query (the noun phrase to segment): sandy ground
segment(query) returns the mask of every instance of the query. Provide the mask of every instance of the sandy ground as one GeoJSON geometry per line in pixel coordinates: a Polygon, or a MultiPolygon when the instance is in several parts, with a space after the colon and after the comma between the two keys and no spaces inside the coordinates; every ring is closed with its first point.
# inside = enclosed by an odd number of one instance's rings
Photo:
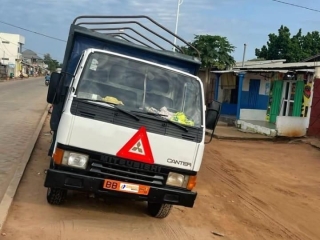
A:
{"type": "Polygon", "coordinates": [[[19,188],[0,239],[17,239],[21,240],[56,239],[80,240],[85,239],[106,239],[110,240],[121,239],[153,239],[158,240],[173,239],[216,239],[237,240],[290,239],[299,240],[320,239],[320,174],[320,151],[306,144],[297,144],[262,142],[221,141],[215,140],[206,147],[204,159],[196,189],[199,193],[194,209],[175,207],[169,217],[161,220],[152,218],[145,214],[145,203],[138,203],[127,200],[90,198],[83,194],[71,193],[65,205],[58,207],[48,205],[46,201],[46,190],[43,186],[45,176],[44,172],[50,162],[46,155],[51,136],[47,134],[49,130],[47,122],[39,139],[35,150],[19,188]],[[223,234],[223,236],[215,236],[213,232],[223,234]]]}

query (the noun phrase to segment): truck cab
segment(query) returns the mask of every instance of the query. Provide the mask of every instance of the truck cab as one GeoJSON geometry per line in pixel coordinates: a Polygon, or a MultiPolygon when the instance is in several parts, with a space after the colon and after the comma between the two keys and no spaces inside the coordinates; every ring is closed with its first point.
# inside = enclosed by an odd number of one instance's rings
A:
{"type": "MultiPolygon", "coordinates": [[[[148,202],[147,209],[151,216],[161,218],[168,216],[173,205],[193,207],[197,194],[193,189],[196,184],[197,174],[201,165],[204,149],[205,130],[208,125],[213,131],[219,116],[219,109],[206,109],[202,83],[196,75],[201,63],[198,59],[178,53],[155,49],[120,39],[82,27],[75,22],[83,17],[78,17],[71,26],[65,57],[61,73],[52,73],[47,100],[54,105],[50,125],[54,133],[53,142],[49,152],[51,160],[44,185],[47,189],[47,201],[51,204],[58,205],[63,203],[69,190],[83,191],[94,194],[127,198],[148,202]]],[[[142,16],[160,27],[172,33],[150,18],[142,16]]],[[[99,18],[111,18],[105,16],[99,18]]]]}

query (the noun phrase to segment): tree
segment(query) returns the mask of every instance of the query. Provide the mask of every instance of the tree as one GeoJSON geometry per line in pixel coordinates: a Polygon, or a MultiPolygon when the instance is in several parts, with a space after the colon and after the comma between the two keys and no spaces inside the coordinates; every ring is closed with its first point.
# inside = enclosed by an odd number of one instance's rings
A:
{"type": "Polygon", "coordinates": [[[286,59],[287,62],[297,62],[301,61],[306,58],[310,57],[319,53],[320,51],[320,35],[318,31],[309,32],[305,35],[302,34],[302,28],[296,34],[292,36],[288,27],[282,25],[278,30],[278,34],[272,33],[268,35],[269,41],[259,49],[258,48],[254,51],[257,58],[263,58],[267,60],[286,59]]]}
{"type": "MultiPolygon", "coordinates": [[[[228,38],[215,35],[195,35],[194,40],[190,44],[200,51],[200,56],[202,64],[201,68],[205,69],[205,76],[204,89],[206,93],[206,88],[209,81],[210,71],[213,66],[219,69],[225,69],[234,65],[236,60],[230,55],[234,52],[235,48],[227,39],[228,38]]],[[[193,56],[198,57],[197,52],[192,48],[188,46],[181,47],[185,54],[193,56]]]]}
{"type": "Polygon", "coordinates": [[[56,68],[58,68],[60,64],[59,63],[57,60],[52,59],[49,53],[47,54],[45,54],[44,57],[44,63],[48,65],[48,70],[52,72],[56,70],[56,68]]]}
{"type": "MultiPolygon", "coordinates": [[[[235,48],[232,44],[230,44],[226,37],[223,37],[215,35],[195,35],[195,39],[190,44],[200,51],[200,55],[202,64],[201,67],[204,69],[210,70],[212,67],[216,67],[219,69],[224,69],[233,66],[235,63],[235,59],[230,55],[234,52],[235,48]]],[[[196,51],[192,48],[188,46],[183,46],[182,49],[186,54],[193,56],[198,57],[196,51]]]]}

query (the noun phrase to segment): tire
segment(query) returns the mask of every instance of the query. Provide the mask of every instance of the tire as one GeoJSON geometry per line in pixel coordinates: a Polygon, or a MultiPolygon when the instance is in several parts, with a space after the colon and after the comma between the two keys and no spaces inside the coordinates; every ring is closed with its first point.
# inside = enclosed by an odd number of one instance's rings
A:
{"type": "Polygon", "coordinates": [[[172,205],[170,204],[166,204],[156,203],[148,202],[148,210],[149,214],[153,217],[162,219],[167,217],[170,213],[172,208],[172,205]]]}
{"type": "Polygon", "coordinates": [[[54,188],[48,188],[47,191],[47,202],[52,205],[61,205],[65,200],[67,193],[67,191],[62,189],[54,188]]]}
{"type": "Polygon", "coordinates": [[[49,169],[50,167],[50,169],[54,168],[54,163],[52,158],[50,161],[49,169]]]}

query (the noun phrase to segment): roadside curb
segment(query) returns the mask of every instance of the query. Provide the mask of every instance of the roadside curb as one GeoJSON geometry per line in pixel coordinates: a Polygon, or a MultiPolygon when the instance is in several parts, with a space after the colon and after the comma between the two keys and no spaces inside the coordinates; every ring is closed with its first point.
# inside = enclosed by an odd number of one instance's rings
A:
{"type": "Polygon", "coordinates": [[[1,231],[5,222],[14,197],[22,177],[23,177],[24,172],[34,148],[37,141],[40,133],[43,127],[45,121],[48,114],[48,110],[49,104],[47,104],[45,108],[45,110],[28,144],[26,149],[23,154],[21,160],[13,177],[5,193],[1,202],[0,203],[0,231],[1,231]]]}
{"type": "Polygon", "coordinates": [[[320,150],[320,144],[318,140],[317,142],[310,140],[312,141],[308,140],[301,140],[301,142],[309,145],[319,150],[320,150]]]}
{"type": "MultiPolygon", "coordinates": [[[[221,140],[233,140],[250,141],[275,141],[275,138],[273,137],[240,137],[224,136],[218,135],[214,133],[213,136],[215,138],[221,140]]],[[[211,136],[211,132],[208,130],[206,130],[205,133],[207,136],[211,136]]]]}
{"type": "Polygon", "coordinates": [[[319,150],[320,150],[320,146],[312,143],[309,143],[311,146],[319,150]]]}

